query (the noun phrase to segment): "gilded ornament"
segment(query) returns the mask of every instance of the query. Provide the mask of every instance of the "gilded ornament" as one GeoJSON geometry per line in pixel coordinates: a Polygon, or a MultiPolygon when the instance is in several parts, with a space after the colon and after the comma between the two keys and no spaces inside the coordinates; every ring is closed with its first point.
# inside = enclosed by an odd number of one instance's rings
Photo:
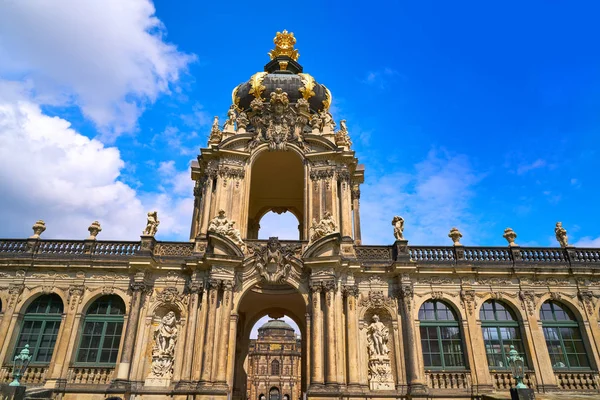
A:
{"type": "Polygon", "coordinates": [[[262,83],[263,79],[267,74],[267,72],[258,72],[253,75],[250,79],[251,88],[248,93],[252,95],[257,99],[264,100],[262,97],[262,93],[266,88],[262,83]]]}
{"type": "Polygon", "coordinates": [[[321,84],[321,85],[325,90],[325,98],[322,102],[324,107],[323,106],[323,110],[327,110],[330,108],[332,100],[332,96],[330,91],[329,90],[326,86],[321,84]]]}
{"type": "Polygon", "coordinates": [[[271,59],[281,56],[289,56],[292,60],[297,61],[300,56],[298,52],[294,47],[296,40],[293,33],[286,30],[282,32],[277,32],[275,37],[273,41],[275,45],[275,49],[272,50],[268,53],[271,59]]]}
{"type": "Polygon", "coordinates": [[[232,102],[236,107],[236,109],[239,108],[240,97],[236,95],[239,89],[239,85],[235,87],[232,92],[232,102]]]}
{"type": "Polygon", "coordinates": [[[303,73],[301,73],[297,75],[299,75],[304,85],[303,87],[299,89],[300,92],[305,100],[307,100],[311,97],[315,95],[315,93],[313,90],[315,86],[315,81],[313,77],[311,75],[303,73]]]}

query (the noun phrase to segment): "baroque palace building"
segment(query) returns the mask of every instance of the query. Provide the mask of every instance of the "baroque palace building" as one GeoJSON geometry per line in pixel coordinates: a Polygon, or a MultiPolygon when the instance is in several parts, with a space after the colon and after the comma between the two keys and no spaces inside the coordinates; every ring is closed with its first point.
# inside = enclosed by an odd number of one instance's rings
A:
{"type": "Polygon", "coordinates": [[[413,246],[403,237],[404,219],[390,215],[390,244],[367,246],[361,244],[360,187],[364,180],[364,168],[355,157],[345,121],[334,122],[329,111],[331,92],[302,69],[292,33],[278,33],[266,67],[233,90],[232,104],[224,124],[215,119],[208,143],[190,169],[195,185],[190,242],[156,241],[158,215],[149,212],[147,226],[138,242],[97,240],[101,225],[95,221],[86,240],[43,240],[44,222],[38,220],[29,239],[0,239],[0,380],[10,380],[14,356],[27,344],[33,357],[23,378],[30,394],[65,399],[101,399],[109,397],[151,399],[277,400],[288,393],[291,399],[322,399],[479,398],[488,393],[507,393],[512,383],[506,360],[511,345],[525,357],[526,384],[539,393],[562,392],[589,394],[599,393],[600,339],[599,318],[600,276],[600,250],[570,247],[564,229],[557,224],[556,233],[560,246],[553,248],[520,247],[511,228],[504,231],[507,247],[471,247],[460,245],[460,231],[452,228],[450,246],[413,246]],[[255,370],[249,353],[250,329],[264,315],[289,315],[300,328],[299,380],[291,392],[248,391],[248,379],[255,370]],[[262,216],[270,211],[293,213],[299,221],[299,241],[257,240],[262,216]]]}
{"type": "Polygon", "coordinates": [[[282,320],[272,319],[258,329],[258,338],[250,341],[247,361],[244,366],[247,376],[246,399],[273,400],[296,400],[301,399],[301,340],[297,338],[293,328],[282,320]]]}

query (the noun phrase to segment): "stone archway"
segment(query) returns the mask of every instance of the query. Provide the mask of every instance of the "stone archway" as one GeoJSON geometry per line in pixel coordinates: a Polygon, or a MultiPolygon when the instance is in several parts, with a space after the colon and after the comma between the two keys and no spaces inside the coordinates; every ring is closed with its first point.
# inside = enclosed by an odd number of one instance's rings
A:
{"type": "MultiPolygon", "coordinates": [[[[250,398],[258,398],[262,394],[266,394],[266,400],[270,399],[270,387],[265,388],[264,391],[250,392],[247,386],[248,370],[247,359],[250,340],[250,332],[258,320],[267,315],[272,318],[279,318],[285,315],[291,318],[299,327],[301,336],[301,380],[300,389],[297,397],[301,397],[301,393],[306,392],[308,375],[307,370],[307,343],[306,339],[308,334],[305,315],[307,308],[306,301],[299,290],[288,285],[274,285],[263,283],[257,284],[246,290],[239,302],[237,312],[238,318],[236,337],[233,394],[233,400],[239,400],[250,398]]],[[[279,388],[279,400],[281,400],[282,392],[279,388]]]]}
{"type": "Polygon", "coordinates": [[[272,152],[266,151],[256,157],[252,165],[251,170],[250,189],[248,209],[248,225],[246,238],[251,239],[258,239],[259,220],[269,211],[273,211],[277,213],[290,212],[295,215],[299,222],[299,239],[303,240],[305,190],[305,175],[303,162],[300,156],[293,151],[281,152],[272,152]]]}

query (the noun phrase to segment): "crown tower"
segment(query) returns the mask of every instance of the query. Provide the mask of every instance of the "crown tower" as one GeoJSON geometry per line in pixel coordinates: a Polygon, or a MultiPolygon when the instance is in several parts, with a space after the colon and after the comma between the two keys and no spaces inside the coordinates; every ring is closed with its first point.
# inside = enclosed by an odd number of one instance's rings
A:
{"type": "Polygon", "coordinates": [[[195,182],[195,202],[190,238],[205,237],[208,232],[217,232],[225,235],[242,247],[244,240],[258,238],[261,218],[269,211],[294,213],[299,222],[299,239],[312,242],[335,231],[360,244],[359,187],[364,179],[364,169],[355,157],[345,120],[341,120],[337,126],[329,110],[332,99],[330,91],[304,71],[298,62],[299,52],[294,48],[296,38],[285,30],[274,37],[275,48],[268,53],[271,59],[264,67],[264,71],[253,74],[249,80],[235,87],[232,94],[232,101],[225,123],[220,123],[218,117],[214,117],[207,148],[202,148],[197,160],[192,166],[192,178],[195,182]]]}

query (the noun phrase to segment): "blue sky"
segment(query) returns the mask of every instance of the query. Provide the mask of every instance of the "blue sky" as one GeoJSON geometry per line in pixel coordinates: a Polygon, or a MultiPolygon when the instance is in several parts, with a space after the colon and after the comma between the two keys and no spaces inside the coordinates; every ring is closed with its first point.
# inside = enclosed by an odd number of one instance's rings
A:
{"type": "MultiPolygon", "coordinates": [[[[332,91],[334,119],[346,119],[358,159],[367,166],[361,201],[364,243],[387,244],[393,242],[391,219],[397,213],[406,219],[405,236],[414,244],[452,244],[446,233],[457,225],[466,245],[505,245],[503,229],[513,227],[520,245],[556,245],[553,230],[556,221],[562,221],[573,244],[600,247],[600,215],[597,211],[600,132],[600,55],[597,50],[600,4],[592,1],[416,2],[351,3],[347,2],[282,2],[258,8],[253,2],[129,1],[82,2],[62,1],[0,2],[0,193],[0,237],[27,237],[32,224],[41,217],[49,226],[43,237],[85,238],[89,224],[98,219],[104,228],[99,238],[136,240],[145,223],[145,211],[159,209],[159,240],[187,240],[192,206],[188,165],[206,141],[213,115],[225,116],[231,101],[231,89],[264,68],[275,32],[285,29],[295,32],[302,67],[332,91]]],[[[288,236],[297,223],[285,216],[263,221],[262,235],[288,236]]]]}

